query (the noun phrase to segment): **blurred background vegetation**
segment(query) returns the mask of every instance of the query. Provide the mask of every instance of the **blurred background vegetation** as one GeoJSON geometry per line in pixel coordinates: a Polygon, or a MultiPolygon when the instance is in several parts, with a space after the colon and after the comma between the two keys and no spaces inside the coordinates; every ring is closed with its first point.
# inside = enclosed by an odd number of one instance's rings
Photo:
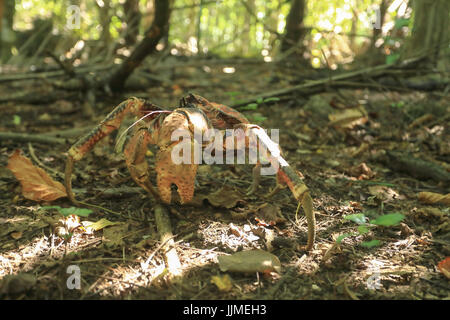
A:
{"type": "MultiPolygon", "coordinates": [[[[282,49],[287,50],[288,45],[283,45],[282,35],[287,31],[287,18],[292,9],[293,19],[301,24],[300,36],[302,45],[297,50],[314,68],[328,64],[333,70],[340,64],[353,62],[356,56],[365,52],[374,46],[386,62],[394,61],[406,37],[410,34],[414,17],[411,5],[407,0],[334,0],[330,1],[242,0],[174,0],[172,6],[169,35],[158,49],[170,46],[170,53],[174,55],[216,55],[222,57],[260,57],[267,61],[274,59],[282,49]],[[380,30],[372,27],[378,18],[383,20],[380,30]]],[[[85,46],[90,46],[91,54],[105,51],[113,42],[117,53],[127,55],[127,50],[142,38],[142,34],[151,24],[154,13],[154,1],[136,0],[57,1],[45,0],[3,0],[2,43],[11,43],[11,48],[2,54],[4,63],[22,51],[37,54],[49,47],[60,55],[64,54],[68,57],[85,46]],[[71,18],[69,8],[72,4],[80,7],[81,16],[79,28],[70,29],[66,26],[71,18]],[[35,45],[26,42],[35,33],[42,33],[35,45]]],[[[76,63],[89,58],[89,49],[83,54],[76,63]]]]}
{"type": "MultiPolygon", "coordinates": [[[[286,0],[265,1],[261,0],[174,0],[170,1],[120,0],[72,1],[0,0],[1,31],[1,60],[3,65],[14,66],[13,71],[23,67],[35,68],[53,60],[62,62],[75,67],[87,63],[121,64],[145,38],[150,32],[152,25],[164,29],[154,44],[140,49],[140,55],[144,56],[154,51],[163,52],[165,56],[221,58],[256,58],[266,62],[276,62],[295,57],[298,66],[334,70],[342,67],[390,64],[424,52],[436,52],[434,63],[442,57],[442,51],[448,61],[449,43],[449,0],[334,0],[330,1],[286,0]],[[154,16],[159,5],[160,11],[157,15],[167,17],[166,21],[155,22],[154,16]]],[[[143,59],[137,59],[135,64],[140,64],[143,59]]]]}

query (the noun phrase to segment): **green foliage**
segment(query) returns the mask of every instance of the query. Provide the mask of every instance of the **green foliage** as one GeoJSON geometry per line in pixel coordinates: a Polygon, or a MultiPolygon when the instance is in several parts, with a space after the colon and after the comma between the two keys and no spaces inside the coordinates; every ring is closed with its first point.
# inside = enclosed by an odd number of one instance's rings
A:
{"type": "Polygon", "coordinates": [[[393,214],[388,214],[380,216],[379,217],[375,219],[370,221],[370,223],[375,225],[382,226],[394,226],[400,223],[405,217],[403,214],[397,213],[391,213],[393,214]]]}
{"type": "Polygon", "coordinates": [[[363,242],[362,241],[361,246],[368,248],[371,248],[377,246],[379,246],[381,243],[381,241],[376,239],[373,240],[365,242],[363,242]]]}
{"type": "MultiPolygon", "coordinates": [[[[218,55],[224,57],[234,56],[255,57],[272,59],[278,52],[281,37],[275,33],[285,33],[286,20],[291,6],[291,1],[279,0],[270,1],[258,0],[224,0],[212,1],[186,0],[174,0],[170,22],[169,42],[174,49],[173,54],[194,55],[198,53],[218,55]]],[[[326,54],[329,64],[334,67],[339,63],[348,59],[348,48],[355,51],[367,46],[367,42],[373,31],[372,23],[375,6],[380,4],[380,0],[366,0],[354,1],[333,0],[329,1],[306,1],[307,6],[304,24],[308,32],[305,39],[306,49],[305,56],[315,66],[322,66],[326,64],[322,51],[326,54]]],[[[32,29],[33,18],[53,19],[53,33],[81,40],[98,40],[102,32],[101,12],[109,14],[107,27],[112,41],[116,42],[125,35],[126,21],[123,6],[124,0],[96,1],[79,0],[75,1],[41,0],[23,0],[15,2],[14,30],[32,29]],[[80,29],[69,30],[66,25],[69,18],[67,8],[71,5],[78,5],[81,10],[80,29]],[[109,3],[109,10],[105,10],[102,3],[109,3]]],[[[398,8],[387,14],[385,23],[391,25],[392,30],[399,30],[412,25],[412,18],[398,14],[398,8]]],[[[150,25],[154,8],[148,1],[140,0],[139,7],[142,17],[140,27],[141,36],[150,25]]],[[[399,59],[392,50],[387,56],[387,63],[394,63],[399,59]]],[[[385,43],[390,40],[386,38],[385,43]]]]}
{"type": "Polygon", "coordinates": [[[13,118],[13,124],[16,125],[16,126],[21,124],[21,117],[18,115],[14,115],[13,118]]]}
{"type": "Polygon", "coordinates": [[[49,210],[54,209],[64,216],[75,215],[82,217],[86,217],[93,212],[92,210],[84,208],[68,207],[70,208],[63,208],[59,206],[44,206],[39,209],[44,210],[49,210]]]}
{"type": "MultiPolygon", "coordinates": [[[[357,229],[358,233],[346,233],[339,236],[336,240],[337,243],[341,243],[343,239],[353,236],[364,235],[369,233],[370,229],[378,227],[378,226],[387,227],[398,225],[405,217],[403,214],[397,213],[392,213],[379,216],[377,218],[370,220],[370,223],[365,222],[368,220],[364,213],[357,214],[348,215],[343,218],[346,220],[353,221],[359,225],[357,229]]],[[[368,248],[380,245],[382,241],[375,239],[369,241],[362,242],[361,246],[368,248]]]]}

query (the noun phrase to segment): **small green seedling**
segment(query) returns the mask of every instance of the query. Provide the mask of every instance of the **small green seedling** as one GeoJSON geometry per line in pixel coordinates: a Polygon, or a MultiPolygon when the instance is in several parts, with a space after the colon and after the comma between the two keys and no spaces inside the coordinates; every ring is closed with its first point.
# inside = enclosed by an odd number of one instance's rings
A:
{"type": "MultiPolygon", "coordinates": [[[[372,229],[380,226],[387,227],[398,225],[405,217],[403,214],[397,213],[393,213],[380,216],[367,222],[368,218],[362,213],[357,214],[346,215],[343,219],[352,221],[358,224],[357,233],[346,233],[339,236],[335,241],[339,244],[344,239],[348,237],[362,235],[366,234],[372,229]]],[[[362,242],[361,246],[369,248],[377,246],[381,244],[381,240],[374,239],[374,240],[362,242]]]]}
{"type": "Polygon", "coordinates": [[[70,207],[68,208],[62,208],[59,206],[44,206],[39,209],[41,210],[47,210],[54,209],[58,211],[61,214],[66,217],[70,215],[76,215],[82,217],[88,217],[93,211],[89,209],[83,208],[70,207]]]}
{"type": "Polygon", "coordinates": [[[17,126],[21,124],[21,117],[18,115],[14,115],[13,118],[13,124],[17,126]]]}
{"type": "Polygon", "coordinates": [[[271,97],[267,98],[258,98],[255,103],[250,103],[244,106],[239,108],[239,110],[244,111],[256,110],[259,106],[260,105],[264,103],[273,102],[279,101],[280,99],[276,97],[271,97]]]}

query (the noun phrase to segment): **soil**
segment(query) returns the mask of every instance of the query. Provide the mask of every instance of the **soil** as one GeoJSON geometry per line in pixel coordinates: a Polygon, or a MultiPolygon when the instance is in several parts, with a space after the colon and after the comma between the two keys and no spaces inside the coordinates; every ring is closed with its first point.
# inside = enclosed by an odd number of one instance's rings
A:
{"type": "MultiPolygon", "coordinates": [[[[255,110],[243,111],[250,120],[267,129],[280,129],[279,141],[285,159],[301,173],[314,201],[317,235],[313,249],[309,253],[303,250],[307,237],[307,225],[302,211],[296,214],[297,204],[287,187],[268,199],[267,195],[276,185],[276,176],[263,176],[256,194],[245,194],[252,183],[252,165],[200,165],[195,184],[195,205],[173,204],[167,207],[170,214],[175,249],[181,263],[181,276],[174,279],[169,273],[154,218],[155,200],[138,187],[131,178],[122,155],[114,152],[116,133],[103,140],[75,166],[73,185],[78,199],[109,210],[96,209],[87,217],[79,217],[81,221],[98,221],[103,218],[115,224],[93,232],[79,226],[64,237],[57,233],[65,218],[56,209],[39,209],[43,206],[72,207],[68,198],[40,203],[23,198],[20,183],[6,167],[10,155],[17,149],[31,159],[29,143],[12,140],[0,140],[0,296],[4,299],[316,299],[324,300],[335,299],[450,299],[450,282],[436,265],[450,255],[450,220],[448,203],[425,203],[417,198],[420,192],[432,192],[445,195],[449,192],[450,144],[448,125],[449,99],[438,94],[409,91],[396,92],[381,87],[377,90],[331,90],[311,96],[292,95],[278,101],[260,102],[255,110]],[[254,249],[269,251],[280,259],[281,271],[262,273],[222,272],[217,257],[254,249]],[[404,165],[404,158],[426,162],[445,174],[418,174],[404,165]],[[394,213],[403,214],[403,219],[397,225],[383,226],[368,223],[380,216],[394,213]],[[78,266],[81,277],[81,289],[68,290],[68,266],[78,266]],[[345,216],[364,213],[367,232],[362,227],[345,216]],[[220,287],[216,280],[225,281],[225,274],[231,279],[231,285],[220,287]],[[343,111],[353,110],[350,116],[343,111]]],[[[0,131],[40,134],[96,125],[119,103],[130,96],[146,97],[157,105],[174,108],[185,93],[193,92],[213,101],[231,105],[246,97],[292,84],[298,76],[294,70],[277,70],[254,64],[222,65],[216,64],[211,67],[179,67],[172,71],[170,82],[156,85],[145,90],[109,97],[98,97],[93,119],[83,117],[81,101],[63,99],[47,104],[4,103],[0,105],[0,131]],[[223,73],[223,67],[235,67],[235,73],[223,73]]],[[[54,179],[62,182],[67,149],[77,140],[72,136],[63,144],[30,143],[35,155],[54,179]]],[[[20,86],[39,87],[43,83],[22,81],[0,86],[0,93],[21,90],[20,86]]],[[[147,154],[155,185],[154,163],[155,146],[147,154]]]]}

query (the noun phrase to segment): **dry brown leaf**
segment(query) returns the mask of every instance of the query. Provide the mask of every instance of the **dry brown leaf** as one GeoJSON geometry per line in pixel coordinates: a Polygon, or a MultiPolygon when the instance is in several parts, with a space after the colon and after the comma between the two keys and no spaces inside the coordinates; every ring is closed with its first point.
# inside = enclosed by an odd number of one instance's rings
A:
{"type": "Polygon", "coordinates": [[[346,109],[330,115],[328,116],[330,121],[328,125],[342,128],[351,128],[357,124],[365,123],[368,119],[367,117],[367,113],[363,107],[359,107],[361,108],[346,109]]]}
{"type": "Polygon", "coordinates": [[[21,183],[23,196],[28,199],[36,201],[51,201],[67,196],[65,188],[60,182],[55,181],[43,170],[33,165],[31,161],[26,157],[22,156],[20,150],[17,150],[10,156],[7,168],[11,170],[16,178],[21,183]]]}
{"type": "Polygon", "coordinates": [[[438,203],[446,205],[450,205],[450,193],[449,193],[445,195],[440,194],[431,192],[419,192],[418,197],[419,201],[429,204],[434,204],[438,203]]]}
{"type": "Polygon", "coordinates": [[[438,263],[438,268],[449,280],[450,278],[450,257],[447,257],[447,258],[443,260],[438,263]]]}
{"type": "Polygon", "coordinates": [[[238,202],[243,201],[244,195],[239,191],[232,188],[228,186],[223,186],[222,188],[211,194],[207,196],[208,201],[215,207],[224,207],[228,209],[232,208],[236,206],[238,202]]]}

